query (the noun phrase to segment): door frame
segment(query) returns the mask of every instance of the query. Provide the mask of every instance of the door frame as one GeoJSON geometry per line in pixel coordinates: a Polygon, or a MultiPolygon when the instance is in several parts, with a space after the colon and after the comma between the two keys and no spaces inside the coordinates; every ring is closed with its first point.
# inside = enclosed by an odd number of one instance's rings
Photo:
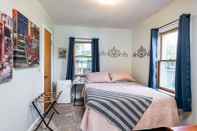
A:
{"type": "Polygon", "coordinates": [[[43,94],[44,90],[45,87],[44,86],[44,78],[45,68],[44,70],[45,66],[45,30],[46,30],[51,33],[51,87],[53,87],[54,75],[54,69],[53,71],[54,67],[53,63],[54,59],[54,41],[53,36],[54,36],[53,32],[51,28],[45,25],[43,25],[42,28],[41,33],[42,31],[41,36],[41,44],[42,42],[40,49],[40,55],[41,53],[40,62],[42,63],[39,63],[43,66],[41,66],[42,78],[42,87],[41,91],[43,94]]]}

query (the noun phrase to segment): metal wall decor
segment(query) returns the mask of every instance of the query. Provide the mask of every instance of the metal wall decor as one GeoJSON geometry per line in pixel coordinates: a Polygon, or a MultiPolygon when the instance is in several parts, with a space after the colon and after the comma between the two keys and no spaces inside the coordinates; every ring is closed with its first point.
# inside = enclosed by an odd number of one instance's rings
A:
{"type": "Polygon", "coordinates": [[[103,56],[108,56],[113,58],[122,57],[128,57],[128,53],[126,51],[122,51],[114,46],[110,49],[109,48],[107,52],[103,51],[99,54],[103,56]]]}
{"type": "Polygon", "coordinates": [[[150,53],[149,52],[145,47],[141,46],[140,47],[137,51],[133,53],[133,57],[145,58],[143,57],[147,56],[150,56],[150,53]]]}

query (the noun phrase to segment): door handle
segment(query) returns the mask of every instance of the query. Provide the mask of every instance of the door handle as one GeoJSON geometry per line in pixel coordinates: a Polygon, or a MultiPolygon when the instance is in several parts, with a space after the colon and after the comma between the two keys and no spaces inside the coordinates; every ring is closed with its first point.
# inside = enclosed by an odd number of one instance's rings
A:
{"type": "Polygon", "coordinates": [[[48,78],[49,77],[45,75],[44,78],[48,78]]]}

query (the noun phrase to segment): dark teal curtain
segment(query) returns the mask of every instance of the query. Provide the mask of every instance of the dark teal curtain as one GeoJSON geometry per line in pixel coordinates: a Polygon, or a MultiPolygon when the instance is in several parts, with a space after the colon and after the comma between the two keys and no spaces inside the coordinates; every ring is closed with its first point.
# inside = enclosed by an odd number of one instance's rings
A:
{"type": "Polygon", "coordinates": [[[157,71],[157,51],[158,41],[158,37],[159,29],[151,29],[151,40],[150,55],[150,59],[149,74],[149,80],[148,85],[150,88],[157,89],[158,87],[157,71]]]}
{"type": "Polygon", "coordinates": [[[69,80],[73,80],[74,78],[74,52],[75,38],[71,37],[69,39],[69,48],[68,52],[67,67],[67,72],[66,79],[69,80]]]}
{"type": "Polygon", "coordinates": [[[190,112],[192,111],[191,102],[192,104],[191,97],[191,71],[190,66],[191,68],[190,61],[190,15],[188,14],[184,14],[180,16],[179,23],[178,45],[177,50],[176,72],[175,84],[176,90],[176,98],[178,107],[184,111],[185,112],[190,112]]]}
{"type": "Polygon", "coordinates": [[[99,52],[99,39],[94,38],[93,40],[92,38],[92,72],[99,72],[100,71],[100,67],[99,52]]]}

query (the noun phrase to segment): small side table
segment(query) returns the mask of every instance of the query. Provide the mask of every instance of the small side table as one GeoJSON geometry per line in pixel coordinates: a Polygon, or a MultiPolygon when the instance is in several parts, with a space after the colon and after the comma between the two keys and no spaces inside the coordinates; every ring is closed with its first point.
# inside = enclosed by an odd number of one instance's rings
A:
{"type": "Polygon", "coordinates": [[[72,90],[72,101],[74,106],[83,106],[84,104],[84,98],[82,94],[83,88],[84,90],[85,84],[83,83],[73,83],[72,90]]]}

